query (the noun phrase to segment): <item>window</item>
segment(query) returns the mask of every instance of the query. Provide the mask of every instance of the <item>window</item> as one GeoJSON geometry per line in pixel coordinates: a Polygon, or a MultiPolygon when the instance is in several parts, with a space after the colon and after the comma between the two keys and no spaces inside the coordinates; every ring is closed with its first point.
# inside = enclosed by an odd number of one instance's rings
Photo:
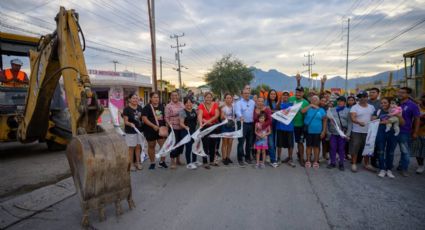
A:
{"type": "Polygon", "coordinates": [[[415,70],[416,76],[420,76],[424,74],[424,62],[425,54],[421,54],[417,56],[416,55],[415,62],[415,70]]]}

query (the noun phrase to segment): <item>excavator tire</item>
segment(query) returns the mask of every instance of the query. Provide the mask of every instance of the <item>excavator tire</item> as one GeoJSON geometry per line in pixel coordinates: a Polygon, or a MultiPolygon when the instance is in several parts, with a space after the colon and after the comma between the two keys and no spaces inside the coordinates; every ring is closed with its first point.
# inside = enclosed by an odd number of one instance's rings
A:
{"type": "MultiPolygon", "coordinates": [[[[130,175],[130,165],[128,153],[128,148],[123,138],[114,131],[110,132],[106,132],[91,134],[84,134],[75,136],[68,145],[66,153],[75,185],[80,198],[81,205],[83,213],[82,222],[83,226],[87,226],[89,223],[88,219],[90,210],[97,210],[100,216],[100,220],[105,220],[104,211],[105,205],[112,203],[117,207],[120,207],[119,202],[126,199],[130,209],[134,208],[134,203],[132,199],[132,193],[130,175]]],[[[120,209],[115,213],[121,213],[120,209]]]]}

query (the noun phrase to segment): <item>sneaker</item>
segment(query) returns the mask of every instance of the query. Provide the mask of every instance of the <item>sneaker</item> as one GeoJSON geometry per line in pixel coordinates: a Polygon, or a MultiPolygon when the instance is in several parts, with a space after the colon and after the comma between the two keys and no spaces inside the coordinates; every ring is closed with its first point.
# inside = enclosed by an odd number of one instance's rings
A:
{"type": "Polygon", "coordinates": [[[260,167],[260,164],[255,164],[254,168],[255,167],[257,169],[261,168],[260,167]]]}
{"type": "Polygon", "coordinates": [[[326,168],[331,169],[336,167],[336,165],[332,163],[326,166],[328,167],[326,168]]]}
{"type": "Polygon", "coordinates": [[[339,168],[340,171],[344,171],[345,170],[344,165],[345,164],[340,164],[338,168],[339,168]]]}
{"type": "Polygon", "coordinates": [[[248,164],[253,164],[253,162],[249,159],[247,159],[246,162],[248,164]]]}
{"type": "Polygon", "coordinates": [[[191,164],[193,164],[197,167],[199,167],[203,165],[203,163],[198,161],[196,161],[191,164]]]}
{"type": "Polygon", "coordinates": [[[378,175],[379,177],[384,178],[386,174],[385,170],[380,170],[380,171],[378,175]]]}
{"type": "Polygon", "coordinates": [[[155,168],[155,163],[151,163],[153,164],[150,164],[149,169],[150,170],[154,170],[155,168]]]}
{"type": "Polygon", "coordinates": [[[282,163],[288,163],[291,159],[288,157],[283,160],[282,159],[282,163]]]}
{"type": "Polygon", "coordinates": [[[269,164],[274,168],[276,168],[280,165],[276,162],[269,164]]]}
{"type": "Polygon", "coordinates": [[[136,171],[136,168],[134,164],[132,164],[130,168],[130,171],[136,171]]]}
{"type": "Polygon", "coordinates": [[[395,177],[392,172],[391,170],[387,170],[386,174],[389,178],[394,179],[395,177]]]}
{"type": "Polygon", "coordinates": [[[162,168],[167,169],[168,167],[166,163],[164,162],[166,161],[162,161],[159,163],[159,167],[162,168]]]}
{"type": "Polygon", "coordinates": [[[419,166],[416,171],[417,174],[422,174],[424,172],[425,168],[423,165],[421,166],[419,166]]]}
{"type": "Polygon", "coordinates": [[[246,165],[243,161],[239,161],[238,163],[240,167],[244,168],[246,165]]]}
{"type": "Polygon", "coordinates": [[[197,166],[193,163],[191,163],[187,165],[186,168],[191,170],[196,169],[197,169],[197,166]]]}
{"type": "Polygon", "coordinates": [[[229,164],[233,164],[233,161],[229,158],[227,158],[227,160],[229,164]]]}
{"type": "Polygon", "coordinates": [[[403,171],[405,170],[401,171],[401,175],[404,177],[408,177],[408,175],[407,171],[403,171]]]}
{"type": "Polygon", "coordinates": [[[263,169],[265,168],[265,164],[264,163],[260,163],[260,168],[263,169]]]}
{"type": "Polygon", "coordinates": [[[294,160],[289,160],[288,163],[288,165],[292,167],[293,168],[297,167],[296,166],[296,164],[292,161],[294,160]]]}
{"type": "Polygon", "coordinates": [[[353,173],[357,172],[357,168],[356,164],[352,164],[351,169],[351,170],[353,173]]]}

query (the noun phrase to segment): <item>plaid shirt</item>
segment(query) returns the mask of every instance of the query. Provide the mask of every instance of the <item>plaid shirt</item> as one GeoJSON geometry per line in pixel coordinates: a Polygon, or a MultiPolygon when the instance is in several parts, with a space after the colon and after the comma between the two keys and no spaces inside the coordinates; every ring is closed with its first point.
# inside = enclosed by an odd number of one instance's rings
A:
{"type": "Polygon", "coordinates": [[[180,110],[181,112],[184,108],[183,104],[180,101],[176,103],[171,102],[165,106],[165,120],[173,127],[171,128],[178,130],[183,128],[180,125],[180,116],[179,118],[180,110]]]}

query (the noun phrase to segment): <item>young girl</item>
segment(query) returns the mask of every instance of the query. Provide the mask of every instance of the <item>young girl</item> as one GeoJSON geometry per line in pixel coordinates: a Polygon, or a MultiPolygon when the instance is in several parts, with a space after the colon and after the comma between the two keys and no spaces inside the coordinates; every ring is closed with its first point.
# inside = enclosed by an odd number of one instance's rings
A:
{"type": "Polygon", "coordinates": [[[256,141],[254,146],[256,150],[256,168],[264,168],[265,166],[264,162],[266,155],[266,151],[268,148],[268,137],[271,133],[271,129],[270,124],[266,124],[266,114],[263,110],[259,115],[258,120],[260,121],[256,122],[255,127],[256,141]],[[262,158],[262,160],[260,163],[260,153],[262,158]]]}

